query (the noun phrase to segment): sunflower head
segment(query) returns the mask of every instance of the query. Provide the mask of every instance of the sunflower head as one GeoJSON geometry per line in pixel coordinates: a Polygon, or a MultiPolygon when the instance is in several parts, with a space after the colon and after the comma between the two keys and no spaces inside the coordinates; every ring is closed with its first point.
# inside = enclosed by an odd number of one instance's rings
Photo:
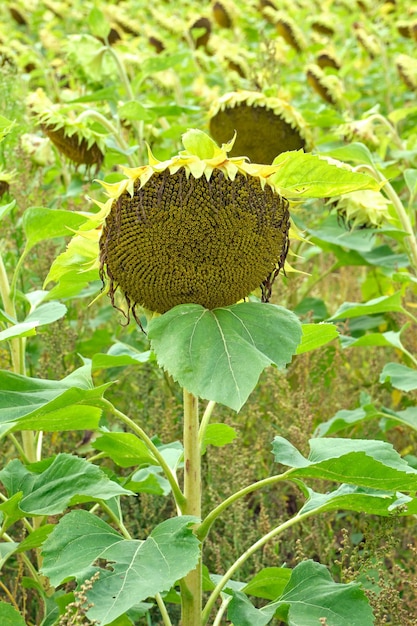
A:
{"type": "Polygon", "coordinates": [[[90,128],[83,122],[79,122],[71,117],[72,112],[69,108],[68,115],[64,106],[55,105],[49,100],[42,90],[38,90],[30,95],[27,101],[30,111],[35,116],[43,131],[60,153],[77,165],[84,164],[88,166],[95,165],[98,172],[104,157],[104,137],[90,128]]]}
{"type": "Polygon", "coordinates": [[[224,0],[221,3],[219,0],[215,0],[212,4],[212,10],[213,18],[217,25],[223,28],[232,28],[233,22],[230,10],[224,0]]]}
{"type": "Polygon", "coordinates": [[[337,76],[327,74],[316,64],[312,63],[307,66],[306,71],[307,82],[321,97],[325,101],[335,106],[339,106],[341,103],[343,95],[343,85],[337,76]]]}
{"type": "Polygon", "coordinates": [[[219,143],[225,142],[232,137],[236,130],[237,136],[231,155],[245,154],[252,162],[271,164],[275,157],[284,151],[295,150],[302,148],[309,149],[311,142],[310,134],[306,123],[301,115],[286,101],[280,98],[268,97],[259,92],[241,91],[228,93],[220,98],[213,104],[209,113],[210,120],[209,125],[211,135],[219,143]]]}
{"type": "Polygon", "coordinates": [[[289,213],[287,200],[279,195],[269,178],[277,171],[277,166],[249,164],[244,157],[228,157],[233,141],[220,148],[202,131],[190,130],[183,136],[184,150],[167,161],[160,162],[149,152],[149,164],[135,169],[124,169],[126,179],[113,185],[102,183],[110,197],[107,202],[100,205],[106,218],[100,242],[100,271],[103,280],[107,280],[109,295],[114,305],[117,287],[124,294],[130,313],[138,305],[161,314],[178,304],[189,303],[200,304],[209,309],[230,305],[248,296],[255,289],[261,285],[264,301],[269,297],[273,280],[283,266],[288,248],[289,213]]]}
{"type": "Polygon", "coordinates": [[[393,221],[388,210],[391,204],[380,191],[366,190],[347,193],[331,203],[333,207],[336,211],[339,219],[352,229],[376,229],[393,221]]]}
{"type": "Polygon", "coordinates": [[[413,58],[405,54],[401,54],[396,57],[395,61],[398,73],[400,77],[403,82],[409,89],[413,91],[417,91],[417,61],[413,58]]]}

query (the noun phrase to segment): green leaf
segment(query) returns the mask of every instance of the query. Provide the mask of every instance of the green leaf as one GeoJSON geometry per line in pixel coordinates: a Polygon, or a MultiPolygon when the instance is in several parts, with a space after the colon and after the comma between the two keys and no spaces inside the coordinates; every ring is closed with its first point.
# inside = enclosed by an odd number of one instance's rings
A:
{"type": "Polygon", "coordinates": [[[111,28],[105,16],[98,8],[94,7],[90,12],[88,16],[88,23],[91,33],[95,36],[101,39],[106,39],[110,32],[111,28]]]}
{"type": "Polygon", "coordinates": [[[411,198],[415,198],[414,197],[417,193],[417,169],[406,169],[404,172],[404,178],[408,188],[411,198]]]}
{"type": "Polygon", "coordinates": [[[341,344],[343,348],[356,347],[381,346],[387,346],[394,347],[404,352],[404,347],[400,340],[400,335],[404,328],[398,332],[390,331],[383,333],[368,333],[358,338],[347,336],[340,336],[341,344]]]}
{"type": "Polygon", "coordinates": [[[0,333],[0,341],[4,340],[8,340],[15,337],[21,337],[32,336],[36,334],[36,328],[41,325],[46,325],[52,323],[65,315],[67,311],[67,307],[63,304],[58,302],[51,302],[42,304],[31,312],[22,323],[15,324],[0,333]]]}
{"type": "Polygon", "coordinates": [[[16,204],[16,200],[12,200],[10,203],[3,205],[0,206],[0,221],[9,214],[16,204]]]}
{"type": "Polygon", "coordinates": [[[148,362],[152,357],[152,351],[140,351],[129,345],[121,342],[117,342],[111,346],[111,347],[106,354],[98,353],[93,356],[92,363],[92,368],[93,370],[132,365],[138,365],[148,362]]]}
{"type": "Polygon", "coordinates": [[[373,166],[374,162],[372,154],[367,146],[359,142],[354,142],[347,145],[340,146],[329,151],[322,152],[321,154],[325,154],[335,158],[347,161],[350,161],[357,164],[365,164],[373,166]]]}
{"type": "MultiPolygon", "coordinates": [[[[11,541],[6,543],[0,543],[0,569],[3,569],[4,564],[5,564],[11,555],[15,552],[19,545],[19,543],[11,541]]],[[[1,611],[0,616],[1,618],[1,611]]]]}
{"type": "Polygon", "coordinates": [[[132,100],[126,102],[119,107],[118,112],[120,119],[132,121],[144,121],[148,122],[154,119],[154,116],[150,110],[146,108],[137,101],[136,100],[132,100]]]}
{"type": "Polygon", "coordinates": [[[0,332],[0,341],[10,340],[10,339],[18,337],[25,337],[32,336],[36,335],[36,329],[37,323],[34,321],[30,322],[25,322],[19,323],[9,327],[3,331],[0,332]]]}
{"type": "Polygon", "coordinates": [[[281,567],[267,567],[258,572],[242,590],[247,595],[251,595],[269,600],[274,600],[282,594],[291,576],[291,571],[289,568],[281,567]]]}
{"type": "Polygon", "coordinates": [[[26,626],[26,623],[22,616],[12,605],[5,602],[0,601],[0,621],[3,626],[26,626]]]}
{"type": "Polygon", "coordinates": [[[402,292],[396,292],[395,294],[388,296],[383,296],[371,300],[365,303],[346,302],[341,305],[333,316],[328,319],[330,320],[344,319],[389,312],[403,312],[404,310],[401,303],[402,297],[402,292]]]}
{"type": "Polygon", "coordinates": [[[197,521],[194,517],[182,516],[168,519],[157,526],[146,540],[126,540],[99,518],[85,511],[73,511],[62,518],[54,531],[45,542],[43,549],[43,573],[49,577],[53,585],[58,585],[72,576],[82,580],[88,568],[98,559],[103,559],[112,564],[112,569],[99,569],[100,577],[88,594],[88,601],[94,605],[88,612],[88,617],[92,620],[97,619],[103,626],[110,623],[133,606],[149,597],[168,591],[173,584],[195,567],[199,557],[199,543],[190,526],[197,521]]]}
{"type": "Polygon", "coordinates": [[[268,605],[259,610],[252,607],[253,611],[249,609],[250,604],[244,594],[237,592],[230,603],[228,610],[228,616],[235,626],[263,626],[269,623],[274,615],[291,626],[317,626],[324,617],[328,624],[333,624],[339,626],[371,626],[374,622],[372,610],[364,593],[357,583],[342,584],[334,582],[325,566],[310,560],[299,563],[292,571],[290,579],[283,593],[275,602],[268,605]]]}
{"type": "Polygon", "coordinates": [[[105,384],[94,388],[91,377],[91,365],[85,365],[60,381],[32,378],[0,370],[0,424],[15,423],[13,430],[35,429],[49,431],[77,430],[93,429],[97,428],[101,415],[100,403],[104,392],[110,384],[105,384]]]}
{"type": "Polygon", "coordinates": [[[83,459],[69,454],[61,453],[56,456],[48,467],[40,473],[33,472],[27,469],[16,459],[10,462],[0,473],[0,479],[5,486],[10,496],[20,491],[24,494],[18,505],[23,512],[33,515],[51,515],[62,513],[71,503],[101,500],[106,500],[119,495],[131,495],[132,493],[108,478],[100,468],[83,459]]]}
{"type": "Polygon", "coordinates": [[[52,301],[42,304],[36,308],[26,317],[25,322],[30,323],[34,322],[37,326],[40,325],[46,325],[54,322],[61,318],[67,313],[67,308],[63,303],[52,301]]]}
{"type": "Polygon", "coordinates": [[[393,387],[402,391],[408,392],[417,389],[417,371],[399,363],[387,363],[384,367],[379,380],[381,383],[390,382],[393,387]]]}
{"type": "Polygon", "coordinates": [[[301,325],[295,314],[277,305],[248,302],[208,311],[199,305],[192,304],[180,305],[162,315],[151,320],[148,327],[148,336],[160,366],[166,370],[186,389],[197,396],[224,404],[237,411],[241,408],[256,385],[260,374],[264,368],[272,364],[282,368],[290,361],[301,339],[301,325]]]}
{"type": "Polygon", "coordinates": [[[27,551],[36,548],[40,547],[44,543],[46,539],[53,530],[55,528],[54,524],[46,524],[41,526],[32,532],[20,543],[18,548],[16,552],[19,553],[27,551]]]}
{"type": "Polygon", "coordinates": [[[96,516],[86,511],[76,510],[64,515],[56,526],[45,542],[42,549],[43,561],[42,572],[49,578],[52,585],[57,586],[64,581],[74,577],[82,576],[83,572],[98,558],[105,558],[105,553],[111,546],[121,544],[124,540],[122,536],[105,522],[96,516]]]}
{"type": "Polygon", "coordinates": [[[85,215],[70,211],[55,209],[50,209],[43,207],[31,207],[24,212],[22,221],[23,227],[27,240],[25,250],[27,252],[41,241],[71,235],[73,230],[78,229],[80,225],[86,221],[85,215]]]}
{"type": "Polygon", "coordinates": [[[332,434],[366,420],[376,419],[383,416],[374,406],[373,404],[367,404],[352,410],[340,410],[330,419],[324,422],[320,423],[315,432],[316,436],[321,437],[332,434]]]}
{"type": "Polygon", "coordinates": [[[172,491],[169,482],[162,474],[160,466],[148,466],[148,467],[137,470],[125,486],[136,493],[147,493],[162,496],[166,496],[172,491]]]}
{"type": "Polygon", "coordinates": [[[226,424],[220,423],[213,423],[208,425],[204,434],[204,438],[202,444],[202,448],[203,454],[209,444],[217,447],[221,447],[226,445],[232,442],[237,436],[235,429],[230,426],[226,424]]]}
{"type": "MultiPolygon", "coordinates": [[[[406,495],[399,492],[386,491],[360,487],[346,484],[342,484],[334,491],[326,493],[317,493],[308,488],[309,496],[307,501],[297,514],[301,515],[309,512],[309,514],[327,511],[347,510],[356,511],[362,513],[384,516],[392,515],[398,508],[404,509],[413,499],[406,495]]],[[[413,511],[415,506],[415,501],[413,504],[413,511]]]]}
{"type": "Polygon", "coordinates": [[[286,197],[320,198],[338,196],[345,193],[364,189],[379,190],[381,185],[371,176],[353,171],[351,167],[341,163],[330,163],[326,158],[304,152],[300,150],[281,153],[273,160],[273,165],[281,165],[279,171],[270,178],[277,187],[282,195],[286,197]]]}
{"type": "Polygon", "coordinates": [[[339,332],[334,324],[321,323],[317,324],[302,324],[302,338],[301,342],[298,346],[296,352],[297,355],[314,350],[326,344],[334,339],[338,336],[339,332]]]}
{"type": "MultiPolygon", "coordinates": [[[[80,293],[88,283],[99,279],[99,273],[97,268],[95,267],[99,252],[98,243],[95,239],[89,239],[80,235],[76,235],[70,241],[65,252],[61,253],[54,261],[44,282],[44,287],[51,282],[56,282],[59,284],[54,286],[49,293],[49,298],[65,298],[72,297],[80,293]]],[[[97,291],[101,288],[99,285],[97,291]]]]}
{"type": "Polygon", "coordinates": [[[417,470],[408,465],[394,449],[392,445],[384,441],[334,438],[315,438],[310,440],[310,453],[308,458],[304,457],[295,447],[282,437],[275,437],[273,444],[273,452],[275,456],[275,461],[293,468],[288,474],[292,477],[308,477],[329,480],[382,490],[403,491],[413,491],[417,489],[417,470]]]}
{"type": "Polygon", "coordinates": [[[171,51],[168,53],[164,53],[157,55],[153,55],[143,60],[140,67],[142,76],[152,75],[158,72],[164,71],[182,63],[190,58],[190,52],[178,52],[174,53],[171,51]]]}
{"type": "Polygon", "coordinates": [[[147,464],[156,465],[157,463],[154,457],[148,450],[145,444],[133,434],[129,433],[120,433],[113,432],[106,433],[95,440],[93,446],[98,450],[103,451],[118,465],[122,467],[128,467],[147,464]]]}
{"type": "Polygon", "coordinates": [[[0,143],[6,135],[8,135],[16,124],[16,120],[10,120],[5,117],[1,115],[0,116],[0,143]]]}
{"type": "Polygon", "coordinates": [[[341,253],[340,249],[334,247],[336,246],[349,249],[348,258],[342,257],[345,264],[349,262],[352,264],[363,264],[363,253],[370,251],[374,248],[375,234],[373,231],[361,230],[357,229],[352,231],[346,230],[338,221],[336,215],[330,215],[316,229],[306,229],[311,236],[311,240],[323,249],[328,249],[338,255],[338,259],[341,253]],[[352,251],[356,251],[360,253],[360,257],[353,255],[352,251]],[[329,246],[325,244],[335,244],[335,246],[329,246]]]}
{"type": "Polygon", "coordinates": [[[201,159],[211,159],[219,149],[219,148],[214,140],[201,130],[195,129],[191,129],[182,135],[182,143],[187,153],[198,156],[201,159]]]}

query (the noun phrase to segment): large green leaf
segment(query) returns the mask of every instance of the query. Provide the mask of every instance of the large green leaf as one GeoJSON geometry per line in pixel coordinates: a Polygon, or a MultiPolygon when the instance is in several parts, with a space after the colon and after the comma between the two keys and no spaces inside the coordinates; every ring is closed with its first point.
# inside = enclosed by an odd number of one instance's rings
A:
{"type": "Polygon", "coordinates": [[[400,337],[402,330],[398,332],[390,331],[383,333],[369,333],[359,337],[341,336],[340,338],[342,347],[346,348],[351,347],[373,346],[394,347],[404,352],[404,347],[400,339],[400,337]]]}
{"type": "Polygon", "coordinates": [[[384,490],[413,491],[417,489],[417,470],[408,465],[394,449],[392,445],[384,441],[334,438],[315,438],[310,440],[310,453],[308,458],[304,457],[292,444],[282,437],[274,438],[273,447],[275,461],[293,468],[290,472],[290,477],[308,477],[324,479],[366,487],[384,490]]]}
{"type": "Polygon", "coordinates": [[[28,470],[19,460],[15,459],[9,463],[0,473],[0,479],[6,488],[10,497],[22,491],[22,498],[19,504],[20,509],[25,513],[33,515],[52,515],[61,513],[71,504],[94,500],[108,500],[115,496],[133,494],[116,483],[109,479],[101,469],[82,458],[64,453],[57,455],[44,471],[40,473],[28,470]]]}
{"type": "Polygon", "coordinates": [[[282,595],[283,592],[291,576],[291,569],[284,567],[268,567],[259,571],[242,590],[247,595],[251,595],[269,600],[273,600],[282,595]]]}
{"type": "Polygon", "coordinates": [[[195,304],[180,305],[149,322],[148,335],[159,364],[190,392],[197,396],[224,404],[237,411],[241,408],[254,388],[263,369],[272,364],[282,368],[290,361],[301,339],[301,325],[296,315],[280,306],[251,302],[210,310],[195,304]]]}
{"type": "Polygon", "coordinates": [[[22,323],[15,324],[0,333],[0,341],[17,337],[30,336],[36,334],[36,327],[49,324],[55,322],[66,314],[67,308],[64,304],[53,301],[41,305],[33,310],[25,319],[22,323]]]}
{"type": "Polygon", "coordinates": [[[352,410],[339,410],[333,417],[319,425],[315,431],[315,435],[322,436],[333,434],[363,421],[379,419],[384,421],[380,427],[386,430],[395,426],[400,423],[417,431],[417,407],[412,406],[400,411],[394,411],[385,407],[380,410],[375,407],[372,403],[366,403],[361,406],[352,410]]]}
{"type": "Polygon", "coordinates": [[[404,312],[401,301],[402,297],[401,291],[394,294],[389,296],[382,296],[371,300],[365,303],[346,302],[340,306],[333,316],[328,319],[333,320],[350,318],[388,312],[404,312]]]}
{"type": "Polygon", "coordinates": [[[235,592],[228,609],[228,617],[232,622],[234,626],[266,626],[271,620],[274,615],[290,626],[317,626],[321,619],[326,619],[326,624],[337,626],[371,626],[374,622],[372,610],[364,593],[358,583],[341,584],[333,581],[328,570],[324,565],[309,560],[302,562],[292,570],[290,579],[281,596],[274,602],[260,609],[255,609],[243,592],[235,592]]]}
{"type": "Polygon", "coordinates": [[[53,585],[58,585],[69,578],[74,577],[82,581],[87,572],[93,573],[92,565],[98,558],[111,563],[112,569],[104,568],[94,568],[100,572],[100,577],[88,594],[88,600],[93,606],[88,612],[88,617],[99,621],[103,626],[110,623],[134,605],[158,593],[168,591],[173,584],[194,568],[198,560],[200,551],[198,541],[190,527],[197,519],[189,516],[177,517],[164,521],[155,528],[146,540],[126,540],[103,521],[86,511],[73,511],[62,518],[52,534],[48,538],[43,547],[43,573],[49,577],[53,585]]]}
{"type": "Polygon", "coordinates": [[[374,163],[372,154],[367,146],[359,142],[353,142],[349,144],[334,148],[329,152],[326,151],[325,154],[337,159],[340,159],[353,162],[359,164],[367,164],[372,166],[374,163]]]}
{"type": "Polygon", "coordinates": [[[417,370],[398,363],[386,363],[380,376],[380,383],[390,382],[392,386],[402,391],[411,391],[417,389],[417,370]]]}
{"type": "Polygon", "coordinates": [[[91,378],[91,366],[86,364],[60,381],[32,378],[0,370],[0,424],[14,423],[13,430],[32,429],[51,431],[96,429],[101,416],[100,401],[109,384],[105,384],[95,388],[91,378]]]}
{"type": "Polygon", "coordinates": [[[95,440],[93,444],[95,449],[105,452],[118,465],[122,467],[130,467],[136,465],[148,465],[146,464],[156,465],[157,463],[154,457],[148,450],[147,446],[136,436],[130,433],[109,432],[104,434],[95,440]]]}
{"type": "Polygon", "coordinates": [[[41,241],[64,236],[71,236],[72,230],[76,230],[80,225],[86,221],[86,216],[72,211],[68,211],[57,209],[51,209],[43,207],[31,207],[24,212],[22,222],[27,241],[26,242],[25,252],[27,252],[38,243],[41,241]]]}
{"type": "Polygon", "coordinates": [[[151,359],[152,355],[151,351],[140,351],[129,345],[121,342],[117,342],[111,346],[111,347],[106,354],[98,353],[93,356],[92,363],[93,370],[124,366],[129,365],[138,365],[147,362],[151,359]]]}
{"type": "Polygon", "coordinates": [[[0,601],[0,621],[3,626],[26,626],[26,623],[22,616],[11,604],[4,602],[0,601]]]}
{"type": "Polygon", "coordinates": [[[306,228],[311,237],[311,241],[318,244],[322,249],[334,252],[339,258],[342,252],[341,247],[349,251],[340,257],[344,264],[353,264],[364,265],[363,254],[369,252],[374,248],[375,238],[375,231],[355,229],[357,230],[350,231],[341,225],[335,215],[330,215],[317,227],[313,229],[306,228]],[[361,254],[355,256],[356,251],[361,254]]]}
{"type": "Polygon", "coordinates": [[[410,506],[413,508],[409,512],[413,513],[416,508],[416,500],[399,492],[386,491],[360,487],[354,485],[342,484],[335,491],[324,493],[317,493],[308,488],[309,498],[299,512],[300,515],[307,513],[314,514],[326,511],[347,510],[351,510],[363,513],[384,516],[392,515],[397,509],[410,506]]]}
{"type": "Polygon", "coordinates": [[[326,344],[336,338],[339,333],[337,327],[333,324],[328,324],[324,323],[314,324],[307,323],[302,325],[302,338],[301,342],[298,346],[296,352],[297,355],[314,350],[326,344]]]}
{"type": "Polygon", "coordinates": [[[48,285],[51,281],[59,283],[53,287],[49,293],[49,298],[64,298],[71,297],[80,293],[88,283],[99,279],[99,273],[96,264],[98,256],[98,241],[96,236],[93,239],[87,238],[88,232],[85,236],[77,235],[72,238],[69,243],[66,250],[55,259],[44,282],[44,286],[48,285]]]}
{"type": "Polygon", "coordinates": [[[363,189],[380,190],[380,184],[371,176],[352,171],[351,167],[339,161],[329,162],[326,158],[300,151],[283,152],[274,159],[273,165],[281,165],[279,171],[270,177],[273,182],[285,197],[320,198],[338,196],[342,194],[363,189]]]}

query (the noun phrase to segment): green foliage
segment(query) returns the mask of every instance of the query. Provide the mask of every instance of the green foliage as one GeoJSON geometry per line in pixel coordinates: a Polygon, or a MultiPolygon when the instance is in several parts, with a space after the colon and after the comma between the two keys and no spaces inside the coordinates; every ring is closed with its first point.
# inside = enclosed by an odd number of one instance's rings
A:
{"type": "Polygon", "coordinates": [[[162,316],[154,318],[148,325],[148,335],[160,366],[167,370],[179,383],[195,395],[224,404],[238,411],[246,401],[264,368],[272,364],[282,368],[289,362],[301,338],[301,329],[297,317],[289,311],[275,305],[250,302],[208,311],[199,305],[182,305],[175,307],[162,316]],[[173,324],[176,328],[176,334],[172,333],[173,324]]]}
{"type": "Polygon", "coordinates": [[[82,580],[86,575],[90,576],[96,571],[101,571],[97,582],[88,596],[93,605],[88,614],[91,619],[97,619],[103,624],[108,624],[135,605],[149,597],[168,590],[176,581],[187,573],[196,565],[199,555],[199,545],[190,527],[197,519],[184,516],[165,521],[156,527],[146,540],[126,540],[105,523],[95,516],[85,511],[74,511],[62,519],[43,546],[43,554],[44,558],[43,571],[50,579],[52,584],[58,585],[70,576],[82,580]],[[112,570],[92,567],[96,559],[103,559],[112,564],[112,570]]]}
{"type": "MultiPolygon", "coordinates": [[[[415,623],[415,556],[403,547],[413,541],[412,521],[417,511],[416,404],[417,242],[416,237],[417,161],[415,89],[415,22],[404,0],[373,7],[369,2],[319,4],[316,17],[307,1],[278,11],[264,3],[223,3],[232,29],[216,13],[223,4],[178,3],[174,16],[170,4],[75,2],[6,3],[0,31],[0,76],[3,108],[0,120],[0,436],[2,443],[0,479],[0,622],[5,625],[62,626],[91,622],[128,626],[223,623],[225,616],[236,626],[278,623],[312,625],[324,620],[333,626],[395,622],[410,626],[415,623]],[[196,155],[221,168],[224,155],[207,133],[209,107],[232,91],[281,98],[284,121],[292,110],[306,137],[305,151],[282,152],[270,163],[247,164],[291,201],[291,254],[267,305],[255,299],[210,311],[189,302],[152,319],[148,311],[133,311],[142,328],[120,324],[100,281],[98,240],[108,209],[95,178],[106,185],[122,181],[119,165],[141,172],[149,150],[158,157],[159,168],[184,144],[183,159],[196,155]],[[345,532],[356,543],[357,557],[346,564],[345,532]],[[365,549],[380,537],[382,557],[365,549]],[[402,539],[394,554],[387,547],[394,534],[402,539]],[[300,42],[292,24],[303,24],[300,42]],[[383,538],[374,529],[386,523],[383,538]]],[[[127,305],[117,291],[113,300],[122,315],[127,305]]],[[[237,131],[257,142],[257,134],[246,128],[237,131]]]]}
{"type": "Polygon", "coordinates": [[[266,626],[274,615],[291,626],[303,623],[307,626],[312,626],[318,623],[323,618],[330,620],[342,626],[361,626],[366,623],[370,625],[374,623],[372,612],[367,601],[364,593],[357,584],[353,583],[346,585],[334,583],[325,567],[313,561],[305,561],[295,567],[282,593],[278,595],[275,601],[260,609],[255,609],[242,592],[235,592],[228,608],[228,616],[235,626],[266,626]]]}

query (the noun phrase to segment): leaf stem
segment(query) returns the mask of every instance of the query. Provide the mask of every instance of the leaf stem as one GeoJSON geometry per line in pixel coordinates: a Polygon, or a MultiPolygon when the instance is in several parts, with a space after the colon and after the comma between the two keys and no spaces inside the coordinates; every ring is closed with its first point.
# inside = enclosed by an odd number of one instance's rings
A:
{"type": "Polygon", "coordinates": [[[156,594],[155,595],[155,599],[161,614],[163,621],[164,626],[172,626],[172,623],[165,604],[160,594],[158,593],[156,594]]]}
{"type": "Polygon", "coordinates": [[[89,118],[93,119],[99,123],[111,133],[116,141],[122,149],[126,154],[125,155],[128,160],[130,166],[135,168],[136,164],[131,155],[127,153],[129,149],[129,145],[125,141],[121,133],[107,118],[97,111],[93,109],[86,109],[76,117],[75,123],[81,123],[84,119],[89,118]]]}
{"type": "Polygon", "coordinates": [[[199,431],[198,435],[199,443],[200,454],[206,431],[214,409],[216,405],[216,401],[209,401],[207,405],[200,423],[199,431]]]}
{"type": "Polygon", "coordinates": [[[272,476],[254,483],[238,491],[222,502],[208,514],[199,527],[197,533],[198,538],[202,541],[206,538],[212,525],[215,521],[223,512],[228,507],[239,499],[246,495],[262,488],[288,479],[289,475],[292,470],[289,470],[283,474],[272,476]]]}
{"type": "Polygon", "coordinates": [[[209,618],[212,609],[218,597],[237,569],[243,565],[247,559],[253,555],[258,549],[263,547],[267,542],[294,525],[316,513],[317,513],[318,509],[307,512],[303,514],[298,514],[272,530],[262,537],[243,553],[227,571],[213,590],[206,604],[202,613],[202,626],[205,626],[209,618]]]}
{"type": "Polygon", "coordinates": [[[114,406],[111,402],[104,398],[103,398],[101,402],[107,408],[119,419],[127,425],[148,447],[161,467],[171,487],[175,501],[180,510],[182,511],[186,501],[184,495],[180,489],[173,473],[158,449],[144,430],[131,419],[123,413],[114,407],[114,406]]]}

